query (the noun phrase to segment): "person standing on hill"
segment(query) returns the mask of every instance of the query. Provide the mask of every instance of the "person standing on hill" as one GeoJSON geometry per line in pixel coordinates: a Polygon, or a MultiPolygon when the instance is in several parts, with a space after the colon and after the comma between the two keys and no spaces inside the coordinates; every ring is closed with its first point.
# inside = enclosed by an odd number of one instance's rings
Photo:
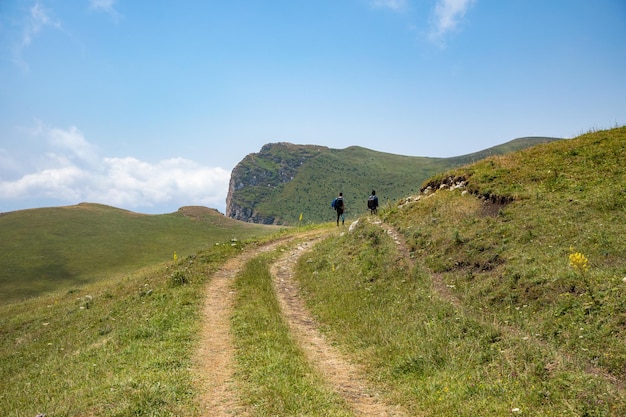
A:
{"type": "Polygon", "coordinates": [[[342,191],[340,192],[338,197],[334,199],[331,205],[336,211],[337,215],[337,227],[339,224],[340,217],[342,221],[342,226],[344,223],[344,216],[343,216],[345,208],[342,191]]]}
{"type": "Polygon", "coordinates": [[[377,214],[378,200],[375,190],[374,191],[373,189],[371,194],[368,198],[367,204],[371,214],[377,214]]]}

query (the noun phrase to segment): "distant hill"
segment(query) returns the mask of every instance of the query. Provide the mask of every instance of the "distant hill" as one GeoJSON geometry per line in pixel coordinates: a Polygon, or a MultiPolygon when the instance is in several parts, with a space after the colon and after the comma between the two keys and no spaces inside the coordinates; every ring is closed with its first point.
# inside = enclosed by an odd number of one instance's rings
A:
{"type": "Polygon", "coordinates": [[[231,175],[225,215],[241,221],[268,224],[296,224],[302,212],[304,222],[322,222],[332,220],[333,214],[329,202],[340,192],[344,193],[348,217],[356,217],[366,211],[366,199],[372,189],[376,190],[382,204],[418,192],[424,181],[437,173],[491,156],[505,154],[560,139],[545,137],[524,137],[471,154],[448,158],[412,157],[379,152],[356,146],[340,149],[311,145],[297,145],[285,142],[265,144],[259,152],[247,155],[234,169],[231,175]]]}
{"type": "Polygon", "coordinates": [[[247,224],[225,217],[216,210],[203,207],[183,207],[174,213],[159,215],[146,215],[98,204],[83,203],[73,206],[32,209],[0,214],[0,253],[5,254],[0,271],[0,302],[12,301],[107,278],[120,273],[171,260],[175,251],[181,257],[194,253],[199,249],[234,238],[241,239],[268,234],[277,231],[274,227],[247,224]]]}

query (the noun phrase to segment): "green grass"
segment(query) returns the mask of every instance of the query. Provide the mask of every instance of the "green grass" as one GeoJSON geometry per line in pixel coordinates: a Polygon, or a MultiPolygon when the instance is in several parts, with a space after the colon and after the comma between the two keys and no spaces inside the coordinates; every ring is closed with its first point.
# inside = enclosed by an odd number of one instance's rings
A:
{"type": "MultiPolygon", "coordinates": [[[[590,362],[586,359],[525,331],[512,322],[496,318],[488,303],[472,308],[457,308],[434,291],[430,274],[422,267],[413,268],[397,255],[392,239],[378,227],[361,223],[351,234],[333,242],[319,245],[299,262],[299,278],[304,288],[311,307],[331,338],[366,367],[373,383],[411,413],[442,416],[509,415],[514,408],[520,408],[525,415],[623,415],[626,404],[624,395],[604,376],[585,372],[590,362]]],[[[519,315],[534,316],[529,307],[513,310],[519,315]]]]}
{"type": "Polygon", "coordinates": [[[469,189],[483,196],[495,195],[513,197],[513,202],[492,212],[496,216],[484,215],[491,204],[461,196],[459,192],[446,193],[402,210],[389,217],[404,231],[418,256],[423,257],[430,269],[442,273],[447,282],[456,286],[458,296],[475,309],[490,304],[490,312],[504,322],[514,323],[524,330],[571,352],[621,379],[626,378],[626,350],[623,342],[626,338],[626,285],[621,281],[626,275],[626,245],[623,237],[626,232],[626,173],[622,165],[626,157],[626,127],[584,135],[577,139],[546,145],[509,156],[485,161],[453,174],[467,178],[469,189]],[[589,271],[582,276],[568,264],[571,249],[584,254],[590,261],[589,271]],[[527,313],[520,317],[519,308],[527,313]]]}
{"type": "Polygon", "coordinates": [[[240,243],[233,246],[228,243],[163,266],[138,271],[118,280],[90,284],[79,289],[54,293],[19,303],[14,303],[0,307],[0,415],[8,417],[33,416],[41,412],[51,416],[194,416],[202,414],[196,409],[194,386],[190,368],[200,326],[199,315],[206,277],[227,259],[240,251],[240,243]]]}
{"type": "MultiPolygon", "coordinates": [[[[297,267],[304,297],[330,341],[363,367],[378,392],[413,415],[454,416],[621,416],[626,415],[626,240],[626,128],[621,127],[496,157],[438,175],[423,183],[436,189],[453,179],[466,181],[464,190],[439,190],[431,196],[382,205],[379,216],[400,231],[412,254],[405,258],[387,233],[362,218],[352,231],[325,241],[301,257],[297,267]],[[576,269],[569,264],[572,249],[589,259],[588,269],[576,269]]],[[[200,416],[191,367],[201,323],[200,311],[206,278],[262,229],[230,229],[232,225],[204,212],[143,216],[93,204],[50,211],[27,211],[0,215],[0,227],[9,280],[2,283],[3,298],[0,307],[0,415],[14,417],[45,413],[49,416],[200,416]],[[33,297],[22,301],[6,296],[6,289],[29,276],[33,297]],[[47,272],[57,277],[49,287],[36,287],[47,272]],[[212,244],[219,235],[226,244],[212,244]],[[180,260],[171,259],[176,250],[180,260]]],[[[280,314],[268,270],[278,252],[252,260],[237,279],[237,303],[233,321],[237,352],[237,384],[254,415],[350,415],[343,402],[333,394],[300,352],[280,314]]],[[[319,226],[335,229],[334,222],[319,226]]]]}
{"type": "Polygon", "coordinates": [[[276,254],[261,256],[250,261],[238,277],[236,283],[237,292],[236,311],[233,321],[233,329],[237,354],[237,377],[241,382],[241,396],[253,415],[262,416],[318,416],[322,415],[343,416],[351,415],[343,401],[325,385],[323,380],[315,371],[293,339],[283,318],[272,287],[272,280],[269,269],[270,262],[276,258],[276,254]]]}
{"type": "Polygon", "coordinates": [[[11,212],[0,215],[0,253],[4,254],[3,266],[0,270],[0,302],[13,302],[63,288],[68,290],[88,283],[112,278],[140,268],[173,259],[174,251],[182,258],[201,249],[232,238],[244,239],[254,236],[262,236],[276,232],[276,228],[237,222],[209,209],[198,207],[186,207],[175,213],[160,215],[144,215],[96,204],[81,204],[76,206],[36,209],[11,212]]]}
{"type": "Polygon", "coordinates": [[[443,189],[414,203],[380,209],[381,217],[402,231],[417,264],[415,271],[390,260],[394,258],[392,240],[374,226],[362,224],[339,242],[319,246],[300,263],[300,277],[310,297],[310,305],[335,339],[370,368],[373,379],[380,382],[409,408],[438,415],[503,415],[518,407],[526,415],[619,416],[626,414],[626,397],[622,383],[626,378],[626,269],[626,175],[622,165],[626,158],[626,128],[591,133],[575,140],[553,143],[502,157],[496,157],[438,176],[424,184],[436,189],[449,178],[465,179],[470,194],[443,189]],[[589,258],[589,268],[583,275],[569,264],[570,247],[589,258]],[[434,290],[433,279],[440,279],[458,301],[458,307],[434,290]]]}

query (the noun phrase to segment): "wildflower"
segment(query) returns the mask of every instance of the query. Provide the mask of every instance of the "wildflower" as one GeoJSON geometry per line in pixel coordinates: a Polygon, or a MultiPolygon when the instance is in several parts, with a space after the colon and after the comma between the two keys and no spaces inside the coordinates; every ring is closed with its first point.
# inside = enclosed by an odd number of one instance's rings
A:
{"type": "Polygon", "coordinates": [[[583,254],[579,252],[574,252],[574,248],[570,247],[570,253],[569,257],[570,265],[573,269],[579,273],[584,283],[587,288],[588,293],[593,302],[593,303],[588,306],[599,304],[596,298],[589,278],[586,273],[589,267],[589,263],[587,257],[583,254]]]}
{"type": "Polygon", "coordinates": [[[569,256],[570,266],[582,275],[587,272],[588,268],[588,260],[585,255],[579,252],[573,252],[573,248],[569,247],[571,252],[569,256]]]}
{"type": "Polygon", "coordinates": [[[174,261],[176,262],[178,259],[178,257],[176,252],[174,252],[173,257],[174,261]]]}

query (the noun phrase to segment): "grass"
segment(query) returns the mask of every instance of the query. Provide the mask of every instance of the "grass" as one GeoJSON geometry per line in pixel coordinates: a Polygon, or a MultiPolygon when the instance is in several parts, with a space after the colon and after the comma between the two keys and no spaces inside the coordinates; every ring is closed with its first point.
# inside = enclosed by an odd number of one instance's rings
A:
{"type": "MultiPolygon", "coordinates": [[[[563,353],[558,347],[509,323],[502,322],[487,311],[490,305],[474,309],[455,306],[433,289],[431,276],[425,268],[407,266],[406,260],[399,258],[393,240],[378,227],[361,223],[352,233],[332,243],[319,245],[299,262],[299,278],[306,292],[310,305],[331,338],[367,368],[372,381],[380,385],[380,389],[415,415],[425,414],[444,416],[507,415],[514,409],[522,410],[525,415],[622,415],[625,410],[624,394],[604,375],[586,372],[588,364],[585,358],[563,353]]],[[[531,309],[514,310],[519,315],[532,316],[531,309]]]]}
{"type": "MultiPolygon", "coordinates": [[[[489,159],[435,176],[423,184],[439,190],[430,196],[407,198],[379,209],[379,216],[399,231],[412,254],[407,257],[381,228],[362,218],[352,230],[321,243],[300,258],[296,271],[306,300],[330,341],[360,364],[383,397],[403,406],[410,415],[459,416],[621,416],[626,415],[626,246],[623,237],[626,233],[626,128],[616,128],[489,159]],[[462,181],[465,187],[449,191],[445,186],[462,181]]],[[[216,245],[202,235],[206,223],[217,221],[214,217],[190,217],[190,213],[130,221],[131,213],[89,205],[52,213],[52,228],[34,227],[36,216],[19,220],[30,235],[17,236],[18,246],[3,246],[9,267],[57,269],[57,257],[37,251],[45,247],[64,259],[57,271],[83,271],[68,275],[86,280],[55,281],[56,289],[45,288],[35,297],[0,304],[0,415],[13,417],[45,413],[49,416],[200,416],[190,363],[198,342],[201,303],[207,277],[246,244],[245,238],[230,242],[233,231],[223,224],[225,244],[216,245]],[[85,208],[101,214],[100,226],[86,226],[85,208]],[[137,246],[138,236],[149,238],[153,232],[161,244],[137,246]],[[158,251],[132,262],[133,251],[158,251]],[[189,239],[187,249],[177,250],[170,243],[189,239]],[[98,256],[116,260],[99,263],[98,256]]],[[[343,402],[333,394],[305,358],[290,335],[271,288],[269,268],[279,252],[253,259],[237,278],[237,304],[232,323],[237,346],[237,384],[254,415],[350,415],[343,402]]],[[[9,214],[0,216],[2,234],[12,227],[9,214]]],[[[28,276],[14,269],[12,279],[28,276]]],[[[334,222],[321,226],[335,230],[334,222]]]]}
{"type": "Polygon", "coordinates": [[[66,290],[100,280],[106,280],[127,272],[171,260],[175,251],[180,258],[232,238],[243,240],[251,236],[262,236],[276,232],[277,228],[241,223],[227,218],[213,210],[199,207],[185,207],[175,213],[160,215],[144,215],[97,204],[81,204],[76,206],[36,209],[11,212],[0,215],[0,251],[5,255],[0,273],[0,302],[14,302],[62,288],[66,290]]]}
{"type": "Polygon", "coordinates": [[[513,196],[513,203],[490,211],[496,215],[485,215],[493,205],[453,192],[420,202],[419,207],[408,207],[392,217],[411,242],[416,253],[423,258],[430,269],[443,275],[445,281],[456,286],[458,296],[475,309],[488,303],[490,312],[502,322],[514,323],[526,331],[580,356],[618,378],[626,379],[626,352],[623,341],[626,337],[625,287],[622,279],[626,274],[626,247],[622,237],[626,232],[624,217],[626,206],[626,174],[621,165],[626,156],[626,128],[590,133],[577,139],[549,145],[479,163],[460,174],[468,178],[468,187],[481,195],[513,196]],[[568,263],[571,249],[589,258],[589,270],[582,275],[568,263]],[[534,318],[520,317],[520,308],[534,318]],[[437,247],[437,251],[428,251],[429,246],[437,247]]]}
{"type": "Polygon", "coordinates": [[[250,261],[238,277],[236,283],[237,292],[236,313],[233,319],[233,329],[237,354],[237,377],[241,382],[241,396],[253,415],[260,416],[317,416],[322,415],[345,416],[351,415],[343,401],[325,385],[323,379],[314,370],[293,339],[283,318],[272,287],[272,280],[269,269],[270,263],[278,254],[260,256],[250,261]]]}
{"type": "Polygon", "coordinates": [[[558,142],[502,157],[496,157],[438,176],[425,184],[437,189],[450,178],[466,181],[469,194],[444,189],[417,201],[381,209],[381,216],[401,231],[418,266],[413,270],[389,260],[395,258],[392,240],[373,225],[362,224],[339,242],[319,246],[301,264],[300,277],[310,297],[310,305],[338,343],[358,356],[380,383],[410,409],[440,415],[503,415],[517,408],[527,415],[626,416],[626,399],[623,382],[626,378],[626,290],[626,248],[624,244],[626,196],[626,177],[620,161],[626,160],[626,127],[587,134],[575,140],[558,142]],[[572,249],[589,259],[587,270],[569,265],[572,249]],[[440,281],[453,297],[451,300],[435,288],[434,280],[440,281]]]}
{"type": "Polygon", "coordinates": [[[138,271],[118,280],[91,284],[76,290],[62,291],[22,302],[5,305],[0,309],[0,355],[2,366],[0,370],[0,414],[7,417],[28,416],[44,413],[50,416],[200,416],[194,401],[195,395],[190,367],[199,327],[199,312],[206,276],[227,259],[240,251],[241,243],[232,247],[230,242],[166,265],[138,271]]]}

